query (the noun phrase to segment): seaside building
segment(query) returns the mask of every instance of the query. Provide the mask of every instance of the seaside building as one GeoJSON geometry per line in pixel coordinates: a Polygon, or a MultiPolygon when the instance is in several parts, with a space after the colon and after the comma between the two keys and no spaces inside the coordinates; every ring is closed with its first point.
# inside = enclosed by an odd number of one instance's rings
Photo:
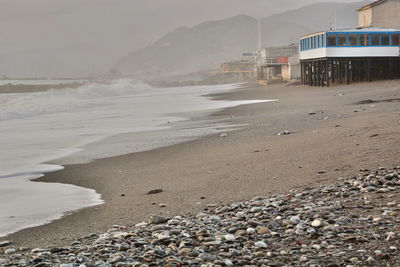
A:
{"type": "Polygon", "coordinates": [[[400,28],[400,0],[378,0],[362,7],[357,10],[359,17],[359,27],[377,27],[396,28],[400,28]]]}
{"type": "MultiPolygon", "coordinates": [[[[298,44],[292,44],[288,46],[274,47],[264,48],[257,52],[256,57],[256,79],[258,84],[266,85],[270,82],[276,80],[281,81],[284,77],[285,73],[287,78],[291,75],[287,73],[290,72],[289,63],[289,58],[298,56],[299,50],[298,44]]],[[[295,68],[295,65],[292,66],[295,68]]]]}
{"type": "Polygon", "coordinates": [[[350,83],[354,81],[370,81],[380,79],[387,79],[400,78],[400,31],[395,29],[381,28],[354,28],[356,29],[338,30],[334,30],[307,35],[301,38],[300,43],[301,79],[303,84],[318,86],[328,86],[332,83],[350,83]]]}
{"type": "Polygon", "coordinates": [[[288,64],[282,66],[282,79],[285,81],[292,82],[297,81],[301,79],[301,66],[299,60],[299,55],[294,55],[296,56],[289,57],[288,60],[288,64]]]}
{"type": "Polygon", "coordinates": [[[221,64],[220,71],[220,73],[226,74],[230,74],[234,76],[235,76],[235,78],[251,78],[254,70],[254,62],[249,60],[238,60],[236,61],[226,62],[221,64]]]}

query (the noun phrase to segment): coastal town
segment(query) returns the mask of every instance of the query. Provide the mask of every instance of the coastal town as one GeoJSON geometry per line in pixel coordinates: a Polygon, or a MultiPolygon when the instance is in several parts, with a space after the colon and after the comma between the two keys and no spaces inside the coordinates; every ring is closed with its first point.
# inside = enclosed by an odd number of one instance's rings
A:
{"type": "Polygon", "coordinates": [[[348,84],[358,81],[369,81],[400,78],[400,19],[397,14],[400,10],[400,5],[395,1],[376,1],[357,9],[359,27],[351,29],[340,29],[332,28],[322,32],[314,33],[301,37],[298,43],[290,44],[286,46],[261,48],[254,54],[243,54],[247,59],[221,64],[221,73],[235,73],[240,76],[254,78],[258,84],[266,85],[275,81],[285,81],[292,82],[301,81],[301,84],[324,87],[333,84],[348,84]]]}

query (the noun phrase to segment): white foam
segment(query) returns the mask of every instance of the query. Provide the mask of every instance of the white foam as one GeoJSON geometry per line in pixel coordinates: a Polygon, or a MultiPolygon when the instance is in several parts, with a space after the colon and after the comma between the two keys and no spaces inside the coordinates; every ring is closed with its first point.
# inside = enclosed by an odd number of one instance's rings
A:
{"type": "MultiPolygon", "coordinates": [[[[0,95],[0,236],[24,228],[49,222],[67,212],[102,203],[100,195],[92,190],[69,185],[40,183],[29,181],[44,173],[62,169],[62,166],[47,163],[77,153],[88,145],[119,134],[161,130],[166,128],[167,122],[175,122],[185,119],[177,115],[188,112],[203,111],[254,103],[266,102],[272,100],[228,101],[212,101],[201,95],[231,90],[241,85],[203,86],[171,88],[153,88],[147,85],[130,80],[118,80],[108,84],[89,84],[76,89],[51,90],[39,93],[0,95]]],[[[93,158],[100,158],[108,155],[107,151],[96,150],[88,154],[93,158]]],[[[134,152],[124,149],[113,154],[124,154],[134,152]]],[[[127,145],[135,140],[124,139],[127,145]]]]}
{"type": "Polygon", "coordinates": [[[11,84],[12,85],[53,85],[64,84],[79,83],[83,83],[89,81],[85,79],[21,79],[23,80],[14,79],[0,80],[0,86],[5,85],[11,84]]]}

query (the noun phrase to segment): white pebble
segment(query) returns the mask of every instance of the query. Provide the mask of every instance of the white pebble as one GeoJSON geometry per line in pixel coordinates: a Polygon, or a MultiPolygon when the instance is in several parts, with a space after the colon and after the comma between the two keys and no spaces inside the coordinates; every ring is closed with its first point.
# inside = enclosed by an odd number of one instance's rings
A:
{"type": "Polygon", "coordinates": [[[261,241],[257,242],[255,244],[256,247],[261,248],[267,248],[267,244],[265,242],[261,241]]]}
{"type": "Polygon", "coordinates": [[[233,266],[233,264],[231,260],[227,259],[225,259],[224,262],[225,265],[228,266],[233,266]]]}
{"type": "Polygon", "coordinates": [[[310,224],[315,228],[319,228],[323,226],[323,222],[321,220],[315,219],[317,220],[315,220],[310,224]]]}
{"type": "Polygon", "coordinates": [[[236,239],[234,235],[230,234],[225,235],[224,237],[226,241],[231,242],[235,241],[235,239],[236,239]]]}
{"type": "Polygon", "coordinates": [[[248,234],[253,234],[257,231],[253,228],[249,228],[246,230],[248,234]]]}
{"type": "Polygon", "coordinates": [[[15,254],[16,252],[16,250],[12,248],[8,249],[3,252],[6,254],[15,254]]]}
{"type": "Polygon", "coordinates": [[[303,262],[309,261],[308,260],[308,258],[304,255],[300,257],[300,261],[303,262]]]}

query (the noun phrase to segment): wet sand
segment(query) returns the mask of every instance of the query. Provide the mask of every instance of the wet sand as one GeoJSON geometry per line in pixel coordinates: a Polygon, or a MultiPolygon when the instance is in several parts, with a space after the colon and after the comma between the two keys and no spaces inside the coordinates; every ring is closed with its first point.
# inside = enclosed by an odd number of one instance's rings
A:
{"type": "Polygon", "coordinates": [[[274,193],[287,192],[291,189],[329,183],[341,176],[355,175],[360,168],[375,169],[380,166],[391,167],[399,164],[400,140],[400,104],[396,100],[353,105],[359,101],[396,99],[400,97],[400,81],[384,81],[326,88],[278,85],[267,87],[248,87],[231,92],[212,96],[218,99],[242,100],[255,99],[281,99],[277,102],[249,105],[226,109],[215,113],[210,118],[225,119],[228,123],[247,124],[242,129],[229,133],[225,138],[215,135],[168,147],[116,157],[98,160],[91,163],[66,166],[65,170],[46,175],[39,181],[67,183],[94,189],[101,194],[106,203],[97,207],[85,209],[44,226],[23,230],[4,239],[13,240],[17,245],[29,247],[66,244],[79,237],[94,232],[103,231],[116,224],[131,225],[147,219],[151,213],[173,215],[189,212],[197,212],[210,203],[226,203],[274,193]],[[162,194],[146,195],[149,190],[163,188],[162,194]],[[291,134],[279,137],[277,133],[287,129],[291,134]],[[165,203],[168,207],[160,208],[159,203],[165,203]]]}

